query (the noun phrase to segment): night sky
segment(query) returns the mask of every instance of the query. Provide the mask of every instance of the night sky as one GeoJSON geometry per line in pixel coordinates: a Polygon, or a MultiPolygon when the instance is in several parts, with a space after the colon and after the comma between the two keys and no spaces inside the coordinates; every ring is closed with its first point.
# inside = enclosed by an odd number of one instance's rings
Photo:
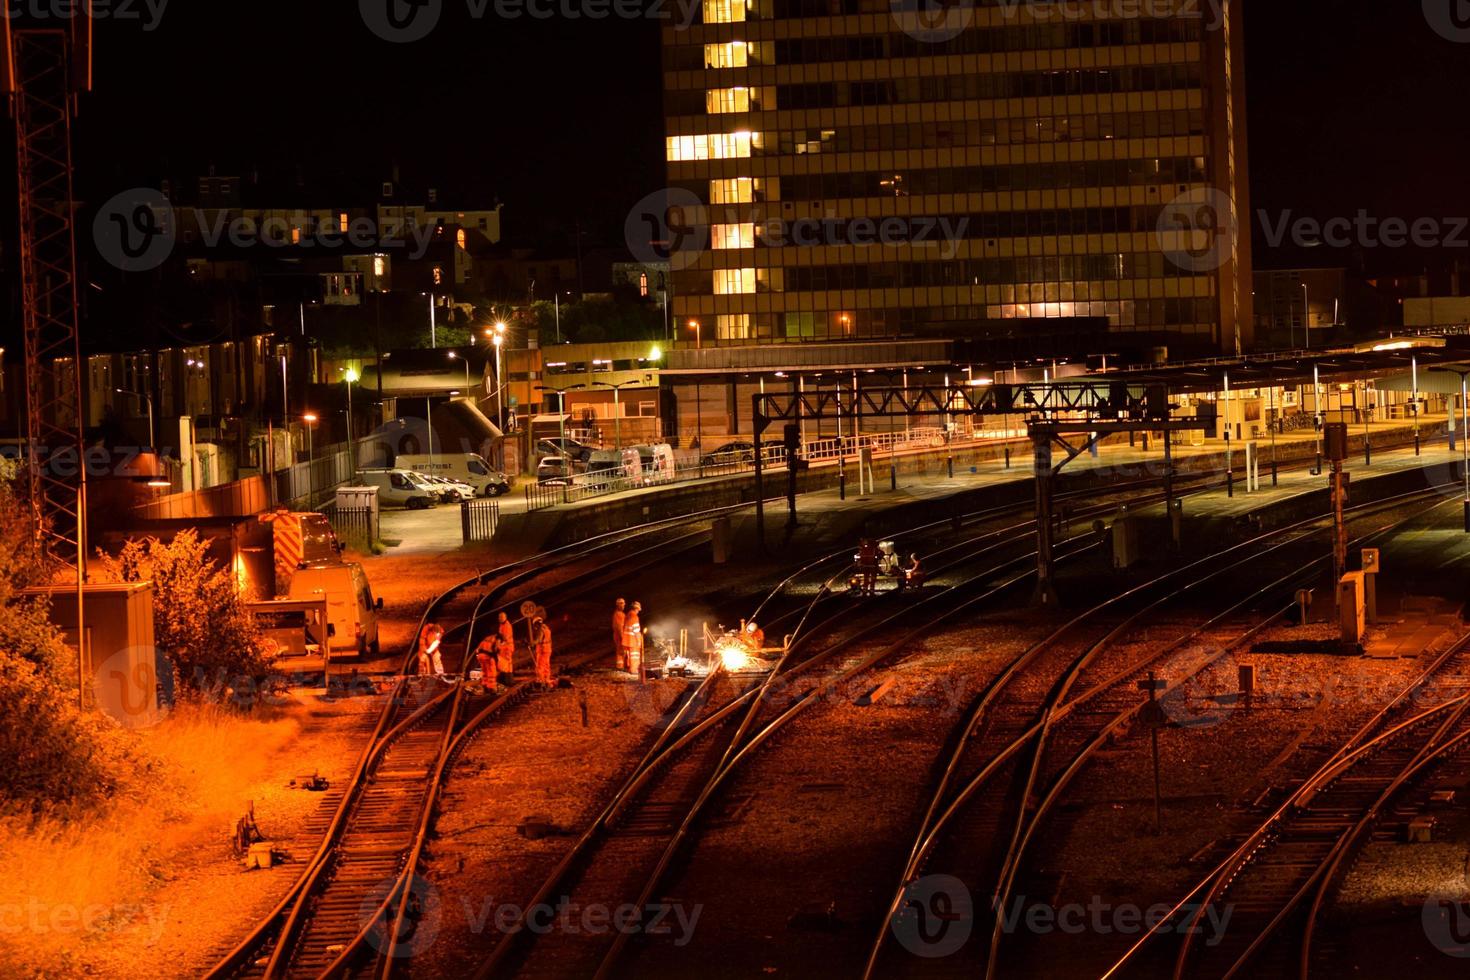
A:
{"type": "MultiPolygon", "coordinates": [[[[304,170],[316,187],[370,188],[396,160],[409,184],[461,189],[467,204],[499,198],[504,204],[511,239],[540,240],[581,220],[593,238],[616,244],[627,207],[663,181],[658,25],[656,20],[471,19],[466,0],[445,0],[445,17],[427,41],[389,44],[367,31],[355,0],[172,0],[151,33],[137,21],[104,22],[99,34],[96,93],[87,100],[79,135],[82,192],[94,200],[166,173],[184,177],[215,166],[220,174],[304,170]]],[[[1463,93],[1470,90],[1470,45],[1443,40],[1429,28],[1419,3],[1405,0],[1246,0],[1252,184],[1256,207],[1329,217],[1365,208],[1381,217],[1470,216],[1470,128],[1463,123],[1463,93]]],[[[1398,252],[1382,260],[1411,266],[1417,257],[1398,252]]],[[[1262,253],[1258,265],[1283,264],[1262,253]]]]}

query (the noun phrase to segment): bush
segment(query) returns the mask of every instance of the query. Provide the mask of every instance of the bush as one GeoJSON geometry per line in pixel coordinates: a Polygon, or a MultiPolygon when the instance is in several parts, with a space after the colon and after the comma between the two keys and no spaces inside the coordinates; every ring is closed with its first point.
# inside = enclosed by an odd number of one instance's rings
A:
{"type": "Polygon", "coordinates": [[[143,761],[134,755],[134,741],[101,715],[83,712],[78,705],[76,657],[50,621],[47,601],[22,595],[23,589],[49,581],[50,572],[39,551],[30,510],[17,496],[12,485],[13,466],[0,459],[0,720],[0,809],[33,813],[90,805],[115,795],[143,761]]]}
{"type": "Polygon", "coordinates": [[[154,537],[129,541],[117,557],[101,556],[106,571],[121,582],[152,581],[154,592],[154,622],[155,644],[172,662],[176,690],[187,696],[253,688],[270,672],[271,660],[261,651],[261,637],[230,574],[207,557],[207,546],[192,529],[179,532],[170,543],[154,537]]]}

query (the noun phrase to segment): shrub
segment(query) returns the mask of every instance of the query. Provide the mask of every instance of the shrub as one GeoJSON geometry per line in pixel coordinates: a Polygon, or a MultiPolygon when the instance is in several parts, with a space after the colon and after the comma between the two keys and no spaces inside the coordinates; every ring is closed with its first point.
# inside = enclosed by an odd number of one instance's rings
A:
{"type": "Polygon", "coordinates": [[[271,661],[261,650],[260,635],[230,574],[207,557],[207,546],[192,529],[179,532],[170,543],[154,537],[129,541],[117,557],[101,556],[105,569],[122,582],[152,581],[154,592],[154,629],[156,646],[172,661],[176,689],[186,696],[252,688],[270,672],[271,661]]]}

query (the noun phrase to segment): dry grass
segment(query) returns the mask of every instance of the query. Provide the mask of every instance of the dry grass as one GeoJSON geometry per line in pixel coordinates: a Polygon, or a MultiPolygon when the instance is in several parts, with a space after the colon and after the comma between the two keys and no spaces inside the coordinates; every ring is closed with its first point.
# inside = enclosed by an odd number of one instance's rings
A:
{"type": "Polygon", "coordinates": [[[227,840],[249,800],[251,788],[268,778],[272,759],[298,735],[300,722],[279,711],[244,717],[212,707],[184,708],[138,736],[145,752],[157,761],[151,772],[135,778],[126,795],[86,819],[0,819],[0,854],[5,854],[6,886],[0,910],[0,975],[72,975],[87,944],[120,940],[120,934],[160,930],[163,910],[149,906],[149,895],[181,853],[205,840],[227,840]]]}

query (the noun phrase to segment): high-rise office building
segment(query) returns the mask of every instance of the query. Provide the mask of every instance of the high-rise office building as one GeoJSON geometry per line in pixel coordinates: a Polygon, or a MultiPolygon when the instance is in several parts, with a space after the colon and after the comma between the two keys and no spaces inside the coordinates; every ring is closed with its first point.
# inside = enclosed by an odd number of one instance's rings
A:
{"type": "Polygon", "coordinates": [[[699,24],[664,27],[666,149],[670,196],[696,230],[674,243],[673,314],[708,347],[923,338],[987,341],[1018,355],[1043,338],[1078,355],[1169,348],[1172,356],[1249,348],[1252,322],[1240,12],[1237,0],[966,0],[936,13],[900,9],[905,0],[704,0],[699,24]],[[1241,233],[1213,235],[1236,224],[1241,233]]]}

